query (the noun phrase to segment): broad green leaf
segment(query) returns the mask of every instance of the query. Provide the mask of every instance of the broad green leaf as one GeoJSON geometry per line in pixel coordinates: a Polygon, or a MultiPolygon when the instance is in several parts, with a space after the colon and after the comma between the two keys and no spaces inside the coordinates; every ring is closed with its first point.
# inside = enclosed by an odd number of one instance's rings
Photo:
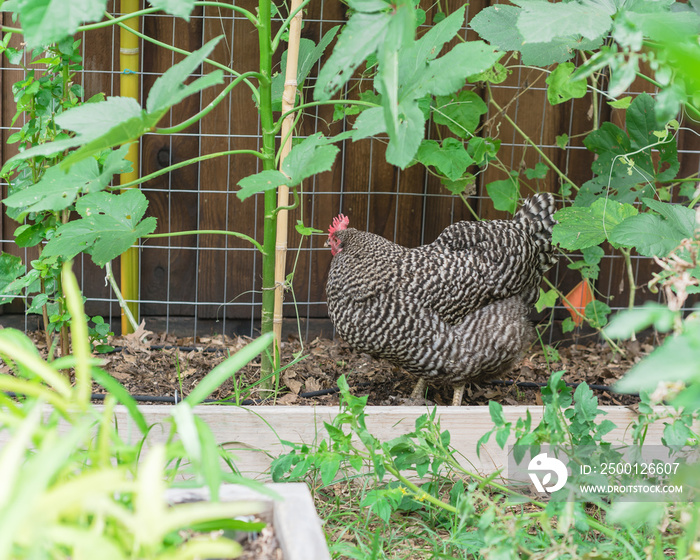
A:
{"type": "Polygon", "coordinates": [[[31,212],[56,211],[68,208],[73,204],[80,193],[98,192],[104,189],[111,181],[115,173],[122,173],[130,168],[130,163],[124,159],[129,146],[125,145],[120,149],[112,151],[106,158],[101,172],[97,160],[93,158],[87,158],[76,163],[68,174],[58,165],[49,168],[39,182],[8,197],[4,202],[8,207],[22,208],[21,217],[31,212]]]}
{"type": "Polygon", "coordinates": [[[375,136],[382,133],[386,133],[386,127],[383,110],[381,107],[366,109],[357,118],[353,126],[354,130],[353,137],[353,141],[369,137],[375,136]]]}
{"type": "Polygon", "coordinates": [[[256,174],[241,179],[237,184],[242,187],[236,194],[239,199],[243,200],[259,192],[263,192],[271,189],[275,189],[281,185],[286,185],[291,181],[284,174],[276,170],[265,170],[256,174]]]}
{"type": "Polygon", "coordinates": [[[525,172],[526,177],[531,180],[535,178],[539,179],[543,179],[547,174],[549,167],[545,164],[541,162],[538,162],[533,169],[526,169],[525,172]]]}
{"type": "MultiPolygon", "coordinates": [[[[0,293],[10,295],[15,295],[20,292],[8,291],[8,288],[11,284],[25,273],[25,268],[20,257],[8,254],[3,252],[0,256],[0,293]]],[[[4,297],[0,299],[0,305],[12,301],[13,297],[4,297]]]]}
{"type": "Polygon", "coordinates": [[[670,336],[665,339],[663,344],[631,369],[624,378],[614,385],[614,389],[619,392],[626,393],[637,393],[641,391],[654,391],[660,382],[671,382],[682,381],[688,383],[697,383],[700,379],[700,352],[698,346],[698,334],[697,329],[686,331],[677,336],[670,336]]]}
{"type": "Polygon", "coordinates": [[[470,26],[486,41],[504,51],[519,51],[524,43],[521,35],[517,29],[517,22],[522,10],[516,6],[497,4],[481,10],[470,20],[470,26]]]}
{"type": "Polygon", "coordinates": [[[564,133],[564,134],[556,136],[556,145],[562,149],[565,149],[568,143],[569,139],[569,138],[568,134],[564,133]]]}
{"type": "Polygon", "coordinates": [[[402,79],[403,97],[407,89],[411,91],[411,95],[415,98],[431,93],[437,95],[448,95],[462,88],[467,77],[488,70],[502,57],[503,53],[496,50],[482,41],[471,41],[464,43],[460,43],[443,56],[429,62],[427,66],[417,72],[402,79]]]}
{"type": "Polygon", "coordinates": [[[567,3],[563,2],[553,3],[536,0],[519,0],[518,4],[524,9],[518,20],[517,27],[526,43],[546,43],[554,39],[579,35],[590,40],[597,40],[605,35],[610,29],[612,25],[611,16],[615,10],[603,4],[592,0],[584,0],[580,3],[576,2],[567,3]]]}
{"type": "Polygon", "coordinates": [[[401,62],[402,66],[413,64],[417,67],[436,58],[439,54],[444,45],[454,38],[454,37],[464,25],[466,6],[462,6],[456,10],[449,16],[439,21],[433,20],[434,25],[416,42],[414,48],[408,57],[402,58],[401,62]]]}
{"type": "Polygon", "coordinates": [[[584,312],[586,319],[593,328],[601,328],[607,324],[607,317],[611,311],[610,307],[606,304],[598,300],[594,300],[586,305],[584,312]]]}
{"type": "MultiPolygon", "coordinates": [[[[119,126],[124,127],[133,119],[141,124],[143,118],[141,109],[137,101],[131,98],[121,97],[108,97],[105,101],[80,105],[56,116],[55,121],[60,128],[72,131],[76,133],[75,137],[38,145],[21,152],[6,162],[4,169],[14,161],[36,156],[50,156],[68,149],[85,144],[113,130],[116,131],[119,126]]],[[[133,140],[135,138],[130,137],[126,140],[133,140]]]]}
{"type": "Polygon", "coordinates": [[[88,103],[76,107],[58,115],[55,120],[59,127],[76,133],[74,137],[32,147],[11,158],[5,165],[6,168],[13,161],[39,155],[51,155],[76,146],[82,146],[61,162],[61,167],[66,170],[79,161],[109,148],[135,140],[156,126],[169,107],[179,102],[187,96],[197,92],[206,87],[223,81],[222,72],[217,70],[198,79],[185,86],[183,82],[211,51],[221,37],[211,41],[168,70],[165,74],[156,80],[152,88],[147,101],[148,111],[143,111],[135,99],[124,97],[108,97],[104,102],[88,103]]]}
{"type": "Polygon", "coordinates": [[[323,137],[320,132],[308,137],[298,144],[294,146],[283,162],[282,171],[291,178],[289,186],[294,186],[299,184],[305,179],[314,175],[331,169],[340,148],[329,143],[334,140],[323,137]]]}
{"type": "Polygon", "coordinates": [[[535,305],[536,310],[539,314],[541,312],[546,308],[553,308],[558,298],[558,294],[556,290],[552,289],[546,292],[540,287],[540,294],[538,300],[535,305]]]}
{"type": "Polygon", "coordinates": [[[511,175],[511,178],[492,182],[486,185],[486,189],[489,196],[492,200],[496,209],[514,214],[520,197],[520,187],[517,175],[511,175]]]}
{"type": "Polygon", "coordinates": [[[650,257],[654,256],[665,257],[680,244],[683,239],[689,237],[686,233],[676,228],[672,222],[654,214],[644,213],[628,218],[614,228],[610,234],[610,241],[618,245],[633,247],[642,255],[650,257]]]}
{"type": "Polygon", "coordinates": [[[450,180],[455,181],[462,177],[468,166],[472,164],[473,160],[468,154],[462,142],[453,138],[446,138],[440,146],[436,140],[423,140],[416,154],[416,159],[427,166],[432,165],[450,180]]]}
{"type": "Polygon", "coordinates": [[[553,242],[568,250],[579,250],[598,245],[608,239],[615,227],[628,217],[638,214],[636,208],[629,204],[621,204],[613,200],[601,198],[596,200],[590,207],[569,207],[559,210],[554,217],[558,221],[553,230],[553,242]]]}
{"type": "Polygon", "coordinates": [[[569,100],[573,98],[582,98],[586,93],[586,83],[585,79],[572,80],[571,75],[575,68],[573,63],[566,62],[558,65],[554,71],[547,77],[546,82],[549,86],[547,90],[547,98],[551,105],[555,105],[569,100]]]}
{"type": "Polygon", "coordinates": [[[613,108],[618,109],[628,109],[632,101],[632,96],[627,96],[614,101],[610,101],[606,102],[613,108]]]}
{"type": "Polygon", "coordinates": [[[643,306],[632,309],[621,311],[614,316],[605,330],[605,334],[611,338],[616,339],[627,339],[637,332],[641,331],[653,325],[655,329],[661,332],[668,332],[673,326],[678,313],[670,310],[667,306],[659,303],[648,301],[643,306]]]}
{"type": "Polygon", "coordinates": [[[541,66],[545,66],[555,63],[565,62],[573,57],[576,49],[584,49],[595,50],[602,42],[602,37],[592,41],[585,39],[581,39],[579,35],[559,36],[547,41],[536,39],[532,41],[525,41],[518,28],[518,22],[523,10],[516,6],[498,4],[481,10],[470,22],[471,27],[485,40],[504,51],[521,51],[523,64],[541,66]]]}
{"type": "Polygon", "coordinates": [[[146,104],[146,111],[151,114],[162,113],[187,97],[212,85],[223,83],[223,72],[219,69],[201,77],[186,85],[185,81],[214,49],[223,36],[220,36],[207,42],[204,46],[188,55],[185,59],[173,66],[155,81],[149,92],[146,104]]]}
{"type": "MultiPolygon", "coordinates": [[[[391,20],[391,16],[388,12],[390,5],[385,2],[385,8],[381,11],[369,13],[359,11],[353,14],[341,32],[335,47],[331,55],[319,72],[314,92],[314,98],[319,101],[327,100],[350,79],[356,68],[371,54],[375,53],[383,43],[387,29],[391,20]]],[[[378,5],[376,1],[372,0],[372,5],[378,5]]]]}
{"type": "Polygon", "coordinates": [[[136,242],[138,238],[153,232],[156,226],[156,220],[152,217],[141,220],[148,204],[145,195],[137,189],[130,189],[123,193],[115,195],[103,192],[94,193],[83,197],[76,203],[76,209],[82,218],[68,222],[57,229],[55,235],[43,249],[41,257],[58,256],[69,259],[81,252],[88,252],[97,266],[101,266],[120,255],[136,242]]]}
{"type": "Polygon", "coordinates": [[[477,94],[470,90],[465,89],[455,95],[445,96],[438,96],[436,99],[436,106],[434,109],[434,121],[438,124],[446,125],[451,131],[460,137],[465,138],[470,138],[478,126],[482,115],[486,113],[488,109],[484,101],[477,94]]]}
{"type": "Polygon", "coordinates": [[[416,102],[402,103],[399,107],[399,125],[397,128],[395,137],[390,139],[386,152],[386,161],[403,169],[412,161],[421,142],[425,133],[425,118],[421,110],[416,102]]]}
{"type": "Polygon", "coordinates": [[[101,20],[106,8],[107,0],[14,0],[10,2],[5,2],[1,9],[5,11],[13,11],[19,14],[23,32],[23,39],[26,43],[28,49],[33,49],[58,42],[69,36],[74,34],[78,26],[86,22],[97,21],[101,20]]]}
{"type": "Polygon", "coordinates": [[[159,8],[165,12],[189,21],[190,15],[194,8],[194,4],[195,0],[149,0],[149,3],[154,7],[159,8]]]}
{"type": "MultiPolygon", "coordinates": [[[[335,37],[340,27],[341,26],[335,26],[325,33],[318,46],[311,39],[301,38],[299,46],[299,54],[297,74],[297,80],[298,88],[302,86],[316,62],[322,57],[326,49],[335,37]]],[[[272,82],[272,89],[273,111],[281,111],[282,98],[286,73],[287,50],[281,56],[280,72],[273,77],[272,82]]]]}
{"type": "Polygon", "coordinates": [[[696,224],[696,211],[685,206],[678,204],[665,203],[651,198],[643,198],[642,200],[646,206],[662,215],[670,224],[670,225],[686,238],[693,238],[695,230],[698,224],[696,224]]]}

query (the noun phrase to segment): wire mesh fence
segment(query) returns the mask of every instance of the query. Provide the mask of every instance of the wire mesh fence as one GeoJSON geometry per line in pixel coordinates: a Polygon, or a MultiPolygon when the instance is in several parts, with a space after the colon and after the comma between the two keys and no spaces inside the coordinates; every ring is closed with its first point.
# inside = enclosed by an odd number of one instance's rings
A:
{"type": "MultiPolygon", "coordinates": [[[[385,162],[386,140],[375,138],[357,142],[343,141],[333,170],[316,176],[303,185],[302,204],[290,217],[288,273],[293,273],[292,290],[287,295],[283,312],[294,328],[296,317],[302,320],[302,337],[315,332],[314,321],[327,319],[324,285],[331,256],[321,234],[302,240],[293,227],[297,220],[323,231],[339,211],[349,216],[352,224],[411,247],[433,241],[448,224],[473,217],[464,202],[444,188],[438,179],[418,164],[401,171],[385,162]]],[[[138,303],[149,328],[196,337],[224,333],[255,334],[261,298],[261,260],[257,249],[234,237],[200,233],[139,242],[141,282],[138,303]]],[[[599,121],[612,120],[620,125],[624,115],[602,103],[594,104],[590,95],[552,107],[546,100],[546,72],[510,61],[512,73],[505,82],[491,86],[493,99],[480,130],[501,141],[499,159],[513,171],[533,167],[545,155],[579,186],[591,177],[592,154],[582,144],[583,135],[592,129],[595,110],[599,121]],[[562,148],[556,138],[566,133],[569,142],[562,148]]],[[[202,160],[144,182],[140,187],[149,199],[149,214],[158,218],[158,233],[201,230],[233,230],[262,240],[262,200],[257,196],[242,202],[235,197],[238,180],[261,170],[254,155],[228,155],[202,160]]],[[[216,153],[260,148],[260,124],[251,92],[242,83],[197,124],[172,135],[149,133],[139,143],[139,174],[143,177],[174,164],[216,153]]],[[[141,28],[146,37],[191,52],[217,35],[225,36],[210,58],[240,73],[257,66],[257,38],[245,16],[218,7],[197,7],[189,21],[156,13],[142,17],[141,28]]],[[[119,69],[119,30],[113,26],[80,33],[83,68],[74,79],[83,85],[86,99],[94,94],[119,95],[119,72],[137,72],[141,79],[141,100],[143,104],[155,79],[184,56],[147,40],[141,41],[139,69],[119,69]]],[[[104,273],[82,254],[75,263],[90,314],[101,314],[115,325],[119,314],[118,302],[104,281],[104,273]]],[[[629,290],[620,255],[608,247],[595,288],[614,310],[626,307],[629,290]]],[[[305,11],[303,37],[318,43],[327,32],[346,21],[346,6],[336,0],[317,0],[305,11]]],[[[0,122],[3,161],[15,154],[6,139],[24,123],[12,121],[15,110],[11,86],[27,72],[3,59],[1,71],[2,107],[0,122]]],[[[334,106],[318,106],[307,109],[296,130],[301,138],[319,132],[330,135],[352,128],[352,117],[334,119],[334,106]]],[[[495,209],[484,185],[503,177],[502,171],[490,166],[476,175],[475,191],[466,199],[480,219],[508,218],[495,209]]],[[[204,91],[174,106],[159,126],[172,126],[203,110],[235,75],[229,74],[224,85],[204,91]]],[[[680,176],[696,176],[700,171],[700,140],[692,130],[678,133],[680,176]]],[[[637,301],[660,297],[643,289],[654,267],[648,258],[633,256],[637,301]]],[[[4,250],[21,256],[26,264],[38,255],[37,249],[19,249],[12,240],[16,223],[3,216],[2,241],[4,250]]],[[[565,293],[581,278],[561,259],[548,278],[565,293]]],[[[530,190],[560,192],[560,179],[550,171],[545,178],[527,182],[530,190]]],[[[24,303],[20,300],[5,307],[0,323],[20,315],[27,331],[36,324],[23,315],[24,303]]],[[[372,81],[360,72],[345,86],[346,97],[372,88],[372,81]]],[[[320,61],[304,86],[305,97],[309,100],[320,61]]],[[[473,2],[468,6],[467,21],[485,6],[486,2],[473,2]]],[[[636,81],[630,94],[654,90],[636,81]]],[[[429,124],[427,136],[438,139],[442,131],[429,124]]],[[[109,1],[108,11],[119,16],[119,2],[109,1]]],[[[477,38],[470,27],[463,27],[462,38],[477,38]]],[[[461,5],[453,0],[443,7],[448,13],[461,5]]],[[[425,6],[429,23],[438,7],[425,6]]],[[[563,307],[556,307],[555,319],[567,314],[563,307]]],[[[205,65],[195,77],[211,70],[205,65]]],[[[238,3],[254,10],[253,2],[238,3]]],[[[550,340],[559,334],[550,328],[550,340]]],[[[25,53],[24,67],[31,66],[25,53]]]]}

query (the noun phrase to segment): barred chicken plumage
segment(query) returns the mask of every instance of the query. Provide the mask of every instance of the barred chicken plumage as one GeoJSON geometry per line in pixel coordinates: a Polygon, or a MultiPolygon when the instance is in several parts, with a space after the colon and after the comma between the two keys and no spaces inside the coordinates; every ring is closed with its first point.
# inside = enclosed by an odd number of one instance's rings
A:
{"type": "Polygon", "coordinates": [[[329,315],[339,336],[353,348],[377,358],[384,358],[419,378],[411,397],[423,397],[428,380],[444,380],[454,386],[453,405],[460,405],[466,382],[505,374],[519,361],[522,352],[532,339],[533,331],[528,315],[538,296],[543,273],[555,263],[551,241],[554,207],[552,194],[542,193],[529,198],[511,220],[463,221],[447,227],[433,243],[415,248],[405,248],[374,234],[348,227],[349,219],[341,214],[330,225],[328,243],[333,255],[326,288],[329,315]]]}

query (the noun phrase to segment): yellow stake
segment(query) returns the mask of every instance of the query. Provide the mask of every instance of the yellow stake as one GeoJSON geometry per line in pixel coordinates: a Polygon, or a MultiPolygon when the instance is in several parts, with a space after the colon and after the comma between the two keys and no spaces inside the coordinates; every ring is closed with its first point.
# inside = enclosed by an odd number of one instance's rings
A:
{"type": "MultiPolygon", "coordinates": [[[[139,100],[140,43],[138,37],[121,27],[120,32],[120,94],[124,97],[130,97],[139,100]]],[[[137,300],[139,291],[139,253],[137,247],[130,247],[121,257],[121,288],[123,296],[137,321],[139,320],[139,311],[138,302],[128,300],[137,300]]],[[[138,141],[130,145],[126,158],[132,163],[133,171],[120,175],[120,184],[126,184],[138,179],[138,141]]],[[[139,0],[121,0],[121,10],[125,15],[139,10],[139,0]]],[[[122,310],[121,318],[122,328],[122,334],[133,332],[133,328],[122,310]]],[[[134,30],[139,31],[140,21],[138,17],[125,20],[124,24],[134,30]]]]}

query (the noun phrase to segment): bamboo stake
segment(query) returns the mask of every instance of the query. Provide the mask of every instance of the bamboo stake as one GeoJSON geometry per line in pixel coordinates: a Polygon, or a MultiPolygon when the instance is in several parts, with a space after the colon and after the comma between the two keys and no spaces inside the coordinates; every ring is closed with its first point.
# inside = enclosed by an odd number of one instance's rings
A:
{"type": "MultiPolygon", "coordinates": [[[[139,99],[140,46],[138,37],[122,27],[120,33],[120,96],[139,99]]],[[[128,300],[138,300],[139,284],[139,253],[137,247],[130,247],[121,257],[121,286],[124,299],[128,300]]],[[[133,142],[130,146],[125,158],[132,163],[133,171],[120,175],[120,185],[130,183],[138,179],[138,142],[133,142]]],[[[125,15],[139,10],[139,0],[121,0],[121,10],[125,15]]],[[[121,318],[122,334],[134,332],[127,315],[122,309],[121,318]]],[[[135,17],[124,21],[125,25],[138,32],[141,18],[135,17]]],[[[130,301],[127,304],[132,314],[138,318],[139,313],[138,302],[130,301]]]]}
{"type": "MultiPolygon", "coordinates": [[[[283,209],[278,212],[277,221],[275,272],[275,298],[273,322],[273,329],[275,337],[275,367],[279,367],[279,350],[281,346],[281,336],[283,317],[284,288],[286,276],[286,259],[288,243],[288,210],[283,209]]],[[[301,9],[291,20],[289,30],[289,39],[286,66],[284,91],[282,101],[282,115],[294,108],[297,91],[297,73],[299,49],[302,21],[301,9]]],[[[292,148],[292,135],[291,131],[294,121],[294,113],[290,113],[285,117],[281,127],[281,137],[285,143],[281,146],[280,163],[280,171],[284,160],[292,148]]],[[[281,185],[278,189],[278,208],[283,208],[289,205],[289,188],[281,185]]],[[[291,0],[290,13],[294,12],[301,4],[301,0],[291,0]]]]}

